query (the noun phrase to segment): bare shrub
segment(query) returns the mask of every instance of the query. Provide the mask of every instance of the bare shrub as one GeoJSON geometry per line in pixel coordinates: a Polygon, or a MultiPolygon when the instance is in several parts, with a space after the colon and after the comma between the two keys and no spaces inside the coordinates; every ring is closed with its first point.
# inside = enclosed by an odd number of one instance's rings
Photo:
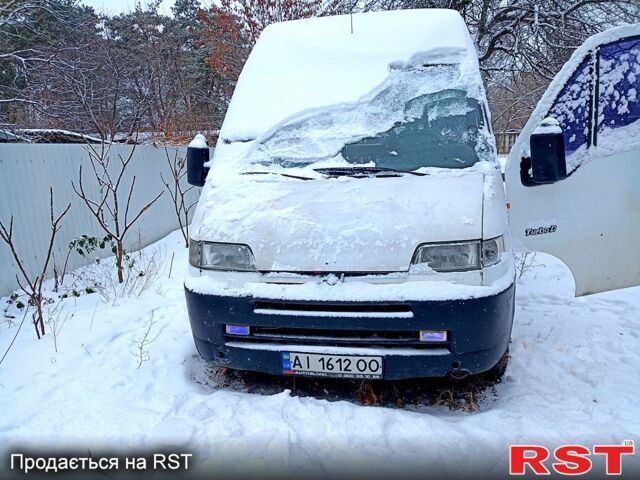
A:
{"type": "Polygon", "coordinates": [[[109,234],[101,238],[90,236],[84,234],[70,241],[61,273],[55,264],[54,267],[54,277],[55,275],[54,291],[58,292],[60,286],[64,285],[64,281],[67,271],[68,263],[71,253],[75,251],[80,255],[84,257],[99,249],[103,250],[107,248],[112,252],[116,250],[116,245],[113,239],[109,234]]]}
{"type": "Polygon", "coordinates": [[[519,280],[528,272],[534,269],[543,265],[537,263],[536,260],[537,253],[529,251],[523,251],[519,252],[514,252],[514,256],[516,269],[519,280]]]}
{"type": "Polygon", "coordinates": [[[97,292],[104,303],[110,303],[114,304],[120,299],[133,297],[137,298],[152,287],[163,273],[166,267],[166,251],[162,248],[155,248],[150,251],[147,249],[123,254],[122,282],[120,282],[116,265],[116,259],[112,257],[102,259],[98,258],[91,264],[70,273],[74,280],[70,285],[71,291],[82,291],[97,292]]]}
{"type": "Polygon", "coordinates": [[[54,216],[53,188],[50,186],[50,200],[49,204],[50,220],[50,231],[49,240],[42,266],[38,274],[33,275],[29,275],[25,269],[23,260],[24,256],[18,253],[13,233],[14,219],[12,215],[8,227],[0,221],[0,237],[8,246],[19,271],[16,277],[17,282],[21,290],[27,295],[29,306],[33,307],[32,319],[38,339],[45,334],[45,327],[43,307],[47,301],[43,296],[42,291],[47,272],[52,256],[53,247],[56,236],[61,227],[61,221],[70,209],[71,204],[67,205],[60,215],[54,216]]]}
{"type": "Polygon", "coordinates": [[[0,359],[0,366],[4,360],[7,356],[13,345],[22,327],[27,316],[28,310],[25,309],[23,317],[17,328],[16,332],[4,353],[0,359]]]}
{"type": "Polygon", "coordinates": [[[177,149],[172,160],[168,151],[165,147],[165,153],[171,174],[171,178],[166,181],[161,172],[160,175],[162,181],[171,198],[180,229],[185,242],[185,248],[188,248],[189,228],[189,215],[191,210],[197,203],[197,201],[189,203],[185,197],[194,187],[192,186],[185,186],[185,182],[184,178],[187,172],[186,158],[179,156],[177,149]]]}
{"type": "Polygon", "coordinates": [[[47,305],[47,318],[46,323],[53,339],[55,352],[58,353],[58,339],[61,331],[68,319],[73,317],[74,313],[68,313],[64,311],[65,303],[63,302],[52,303],[47,305]]]}
{"type": "Polygon", "coordinates": [[[125,280],[125,239],[133,226],[150,207],[165,193],[161,192],[148,202],[134,215],[130,215],[131,201],[135,186],[136,179],[135,175],[128,190],[121,188],[125,174],[135,152],[135,143],[126,159],[121,155],[117,155],[118,162],[115,168],[115,173],[111,173],[112,157],[110,153],[111,144],[103,143],[98,147],[88,144],[86,148],[88,153],[92,170],[99,187],[100,194],[97,199],[93,199],[86,193],[83,182],[83,170],[81,165],[79,169],[78,185],[72,182],[73,190],[80,198],[97,221],[106,236],[113,240],[114,246],[112,250],[115,256],[118,282],[122,284],[125,280]]]}
{"type": "Polygon", "coordinates": [[[157,332],[153,336],[151,332],[156,323],[154,318],[155,310],[152,310],[150,318],[145,322],[145,331],[142,337],[138,339],[135,338],[131,340],[136,347],[130,353],[135,357],[138,363],[136,368],[140,368],[144,362],[150,359],[149,345],[155,341],[161,333],[157,332]]]}

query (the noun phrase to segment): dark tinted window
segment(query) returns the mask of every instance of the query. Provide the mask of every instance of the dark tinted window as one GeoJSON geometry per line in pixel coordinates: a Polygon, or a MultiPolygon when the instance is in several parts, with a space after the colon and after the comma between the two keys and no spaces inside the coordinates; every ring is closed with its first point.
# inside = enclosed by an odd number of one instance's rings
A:
{"type": "Polygon", "coordinates": [[[599,87],[598,110],[598,139],[602,138],[602,133],[607,129],[614,129],[625,126],[640,120],[640,38],[621,41],[602,46],[599,51],[599,87]]]}
{"type": "Polygon", "coordinates": [[[547,116],[553,117],[559,121],[564,135],[565,151],[568,156],[582,146],[587,144],[590,126],[590,104],[593,76],[593,62],[591,54],[583,60],[567,82],[553,104],[547,116]]]}

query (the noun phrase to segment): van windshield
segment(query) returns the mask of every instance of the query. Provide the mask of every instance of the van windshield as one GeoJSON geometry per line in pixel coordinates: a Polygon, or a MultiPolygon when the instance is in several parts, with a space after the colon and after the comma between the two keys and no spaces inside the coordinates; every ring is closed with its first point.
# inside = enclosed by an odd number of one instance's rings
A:
{"type": "Polygon", "coordinates": [[[481,140],[479,131],[482,126],[482,113],[476,100],[465,97],[464,92],[457,90],[447,90],[433,94],[425,95],[412,100],[407,107],[420,109],[423,113],[416,118],[404,123],[398,122],[390,129],[377,135],[345,145],[341,152],[342,156],[347,162],[355,164],[373,164],[378,167],[393,168],[403,170],[414,170],[424,167],[463,168],[475,164],[479,158],[476,149],[481,140]]]}
{"type": "Polygon", "coordinates": [[[252,156],[252,163],[288,168],[312,166],[312,168],[365,166],[405,170],[415,170],[425,167],[454,168],[466,168],[485,158],[492,150],[481,104],[467,93],[462,84],[458,65],[429,65],[418,68],[392,70],[387,83],[377,94],[367,100],[327,108],[288,122],[276,128],[265,138],[258,140],[252,156]]]}

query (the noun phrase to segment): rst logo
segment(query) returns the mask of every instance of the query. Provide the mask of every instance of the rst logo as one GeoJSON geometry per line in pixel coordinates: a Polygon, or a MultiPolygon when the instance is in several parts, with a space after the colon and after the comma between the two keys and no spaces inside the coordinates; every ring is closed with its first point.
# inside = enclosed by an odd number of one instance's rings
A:
{"type": "Polygon", "coordinates": [[[557,228],[557,225],[549,225],[551,226],[546,226],[534,228],[526,228],[525,231],[525,236],[539,235],[548,234],[556,232],[557,228]]]}
{"type": "Polygon", "coordinates": [[[634,442],[626,439],[621,445],[594,445],[592,450],[582,445],[564,445],[555,449],[553,453],[554,458],[550,459],[550,452],[546,447],[538,445],[516,445],[510,446],[509,459],[509,475],[523,475],[532,473],[536,475],[550,475],[552,470],[561,475],[581,475],[590,472],[593,466],[592,457],[596,455],[604,457],[606,475],[622,475],[622,465],[624,456],[634,455],[635,451],[634,442]]]}

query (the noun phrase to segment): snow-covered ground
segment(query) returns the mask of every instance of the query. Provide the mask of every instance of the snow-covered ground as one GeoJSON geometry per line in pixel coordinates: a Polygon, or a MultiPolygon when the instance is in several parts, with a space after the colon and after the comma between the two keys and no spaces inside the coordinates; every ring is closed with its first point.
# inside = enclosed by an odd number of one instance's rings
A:
{"type": "MultiPolygon", "coordinates": [[[[161,249],[167,264],[158,281],[140,296],[103,304],[98,293],[65,299],[59,319],[71,314],[57,336],[57,353],[50,333],[38,341],[28,319],[0,368],[0,428],[1,462],[6,462],[13,448],[71,448],[78,452],[162,450],[192,451],[195,468],[236,474],[289,472],[327,476],[345,475],[354,469],[380,474],[401,471],[408,475],[437,471],[452,474],[505,474],[509,443],[541,443],[551,447],[563,443],[616,443],[635,438],[640,430],[640,413],[637,402],[640,386],[640,287],[574,299],[571,273],[556,259],[538,253],[537,264],[519,280],[511,360],[504,381],[480,401],[479,410],[473,413],[437,406],[403,409],[364,406],[349,402],[297,397],[289,391],[267,396],[222,389],[196,354],[190,333],[182,287],[188,256],[178,232],[146,250],[161,249]],[[143,347],[140,367],[139,342],[146,334],[150,343],[143,347]],[[169,263],[175,253],[170,279],[169,263]]],[[[4,353],[18,326],[0,323],[0,354],[4,353]]],[[[638,455],[623,459],[623,472],[640,471],[638,455]]]]}

